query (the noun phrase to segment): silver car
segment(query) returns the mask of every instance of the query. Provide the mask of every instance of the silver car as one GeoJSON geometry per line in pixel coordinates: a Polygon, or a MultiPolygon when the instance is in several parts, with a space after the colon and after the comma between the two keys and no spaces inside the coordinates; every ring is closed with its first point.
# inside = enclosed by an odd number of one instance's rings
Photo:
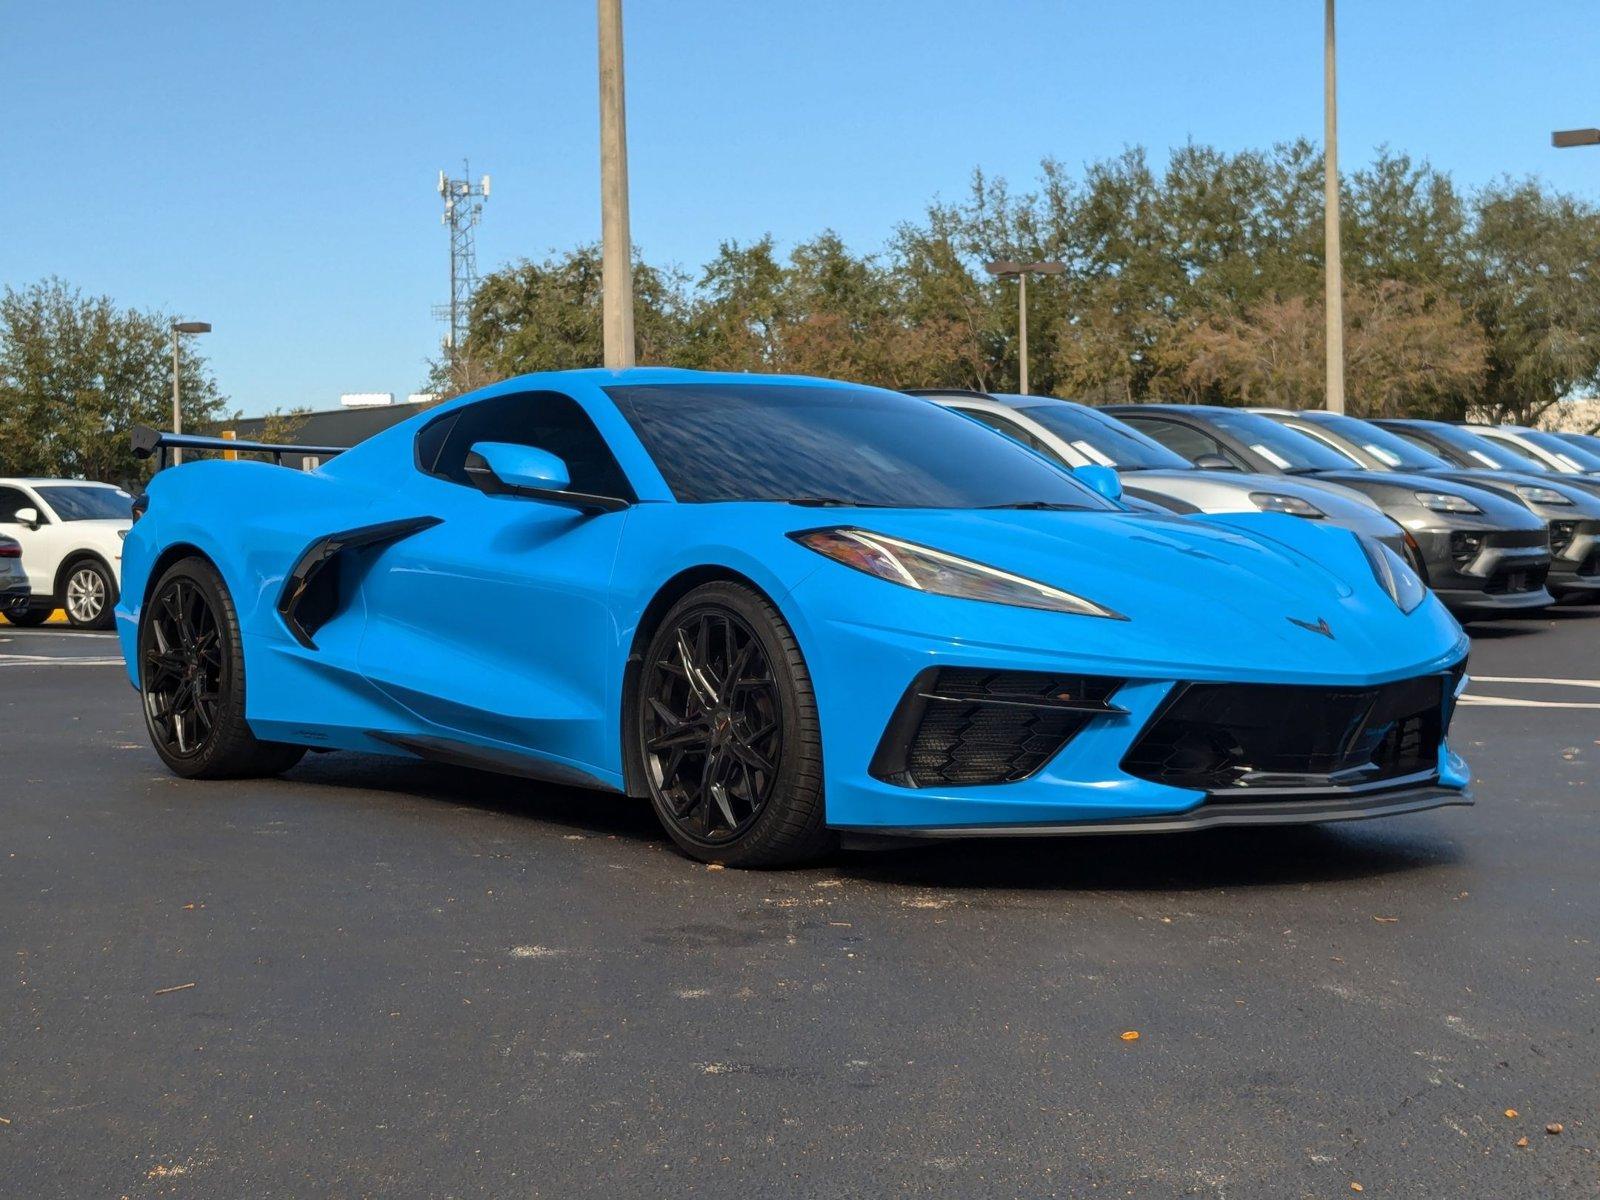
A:
{"type": "Polygon", "coordinates": [[[1383,541],[1410,563],[1417,562],[1417,549],[1406,531],[1363,495],[1338,485],[1241,472],[1231,468],[1206,470],[1113,417],[1088,406],[1051,397],[926,390],[916,393],[987,424],[1070,468],[1092,465],[1113,466],[1122,478],[1124,494],[1181,513],[1276,512],[1327,521],[1383,541]]]}

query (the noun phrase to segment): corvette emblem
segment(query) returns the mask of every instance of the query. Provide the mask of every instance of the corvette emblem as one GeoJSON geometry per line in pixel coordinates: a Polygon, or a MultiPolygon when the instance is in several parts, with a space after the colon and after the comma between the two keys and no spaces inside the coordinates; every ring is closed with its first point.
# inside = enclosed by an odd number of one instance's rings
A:
{"type": "Polygon", "coordinates": [[[1319,618],[1315,624],[1289,616],[1288,620],[1293,624],[1309,631],[1326,637],[1335,641],[1335,636],[1325,618],[1319,618]]]}

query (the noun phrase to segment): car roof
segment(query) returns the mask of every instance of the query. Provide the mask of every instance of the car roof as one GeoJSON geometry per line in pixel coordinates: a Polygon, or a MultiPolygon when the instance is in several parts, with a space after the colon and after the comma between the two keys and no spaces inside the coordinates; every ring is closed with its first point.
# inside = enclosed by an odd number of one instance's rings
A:
{"type": "Polygon", "coordinates": [[[18,484],[33,486],[65,485],[106,488],[119,490],[118,485],[100,481],[57,477],[0,477],[0,485],[13,485],[18,484]]]}
{"type": "Polygon", "coordinates": [[[1001,407],[1018,410],[1052,404],[1062,404],[1078,407],[1091,407],[1065,398],[1046,395],[1003,393],[991,393],[975,390],[949,388],[942,389],[907,389],[907,394],[935,400],[967,400],[992,403],[1001,407]]]}

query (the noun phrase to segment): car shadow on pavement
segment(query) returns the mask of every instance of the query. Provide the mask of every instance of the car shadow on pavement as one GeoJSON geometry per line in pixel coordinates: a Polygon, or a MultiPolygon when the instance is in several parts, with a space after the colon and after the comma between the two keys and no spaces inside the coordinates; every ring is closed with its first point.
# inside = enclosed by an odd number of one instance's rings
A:
{"type": "Polygon", "coordinates": [[[1456,846],[1424,822],[1427,817],[1370,822],[1358,831],[1349,824],[1166,834],[1085,836],[1023,839],[976,839],[938,843],[888,852],[843,854],[840,865],[859,878],[945,888],[1065,890],[1157,891],[1326,883],[1450,865],[1460,856],[1456,846]]]}
{"type": "MultiPolygon", "coordinates": [[[[1459,852],[1438,823],[1460,814],[1446,813],[1337,825],[1142,835],[1097,835],[1044,838],[984,838],[914,842],[846,840],[846,848],[810,868],[869,881],[926,887],[995,889],[1163,891],[1315,883],[1366,878],[1453,864],[1459,852]]],[[[465,806],[529,820],[531,838],[544,830],[657,844],[667,841],[647,802],[603,792],[385,756],[340,753],[310,756],[285,778],[322,787],[382,792],[465,806]]]]}
{"type": "Polygon", "coordinates": [[[438,801],[535,820],[586,833],[667,841],[647,802],[600,790],[568,786],[473,769],[384,755],[338,752],[310,755],[285,776],[286,780],[335,788],[369,790],[438,801]]]}

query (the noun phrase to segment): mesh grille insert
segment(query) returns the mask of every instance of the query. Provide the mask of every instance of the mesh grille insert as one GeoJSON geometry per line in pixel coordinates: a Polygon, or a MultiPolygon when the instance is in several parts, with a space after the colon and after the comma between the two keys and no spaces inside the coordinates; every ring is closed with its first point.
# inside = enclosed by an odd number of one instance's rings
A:
{"type": "Polygon", "coordinates": [[[907,691],[885,733],[871,766],[873,776],[905,786],[975,785],[1019,781],[1037,772],[1079,731],[1098,716],[1120,712],[1108,700],[1122,680],[1032,672],[994,671],[965,668],[943,668],[923,673],[907,691]]]}
{"type": "Polygon", "coordinates": [[[1214,684],[1184,684],[1124,757],[1123,766],[1130,774],[1170,786],[1209,791],[1335,789],[1412,775],[1434,769],[1444,732],[1447,691],[1453,676],[1434,675],[1368,688],[1214,684]]]}

